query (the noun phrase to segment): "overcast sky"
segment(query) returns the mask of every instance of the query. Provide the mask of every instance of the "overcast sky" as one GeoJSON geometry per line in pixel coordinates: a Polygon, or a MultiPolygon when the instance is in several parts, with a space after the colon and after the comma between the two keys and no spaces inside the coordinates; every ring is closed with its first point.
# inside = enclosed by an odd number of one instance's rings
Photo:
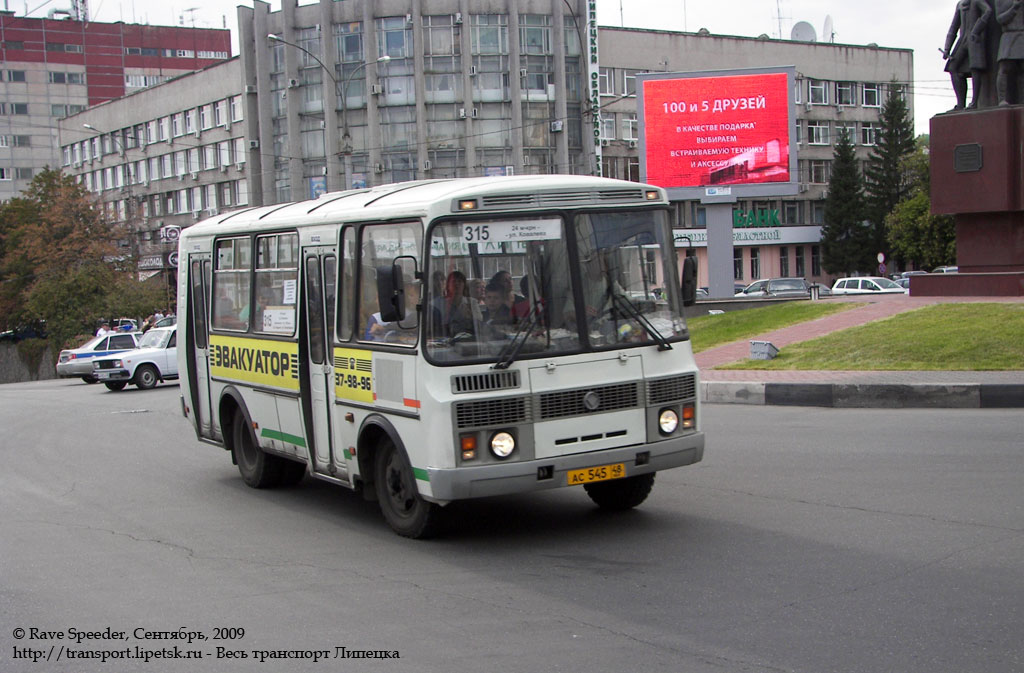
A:
{"type": "MultiPolygon", "coordinates": [[[[955,101],[939,50],[943,44],[957,4],[954,0],[699,0],[598,0],[598,20],[603,25],[695,31],[706,27],[711,33],[754,37],[763,33],[773,37],[790,38],[793,24],[804,20],[815,28],[819,42],[829,39],[823,34],[826,16],[832,16],[835,42],[863,45],[874,42],[883,47],[913,48],[915,68],[913,87],[916,133],[927,133],[929,117],[952,108],[955,101]]],[[[119,21],[215,28],[227,27],[236,33],[236,5],[252,5],[250,0],[89,0],[91,18],[107,22],[119,21]]],[[[31,0],[26,6],[32,15],[39,16],[54,8],[67,9],[71,0],[31,0]]],[[[27,11],[23,0],[5,0],[5,4],[20,15],[27,11]]],[[[280,0],[271,1],[272,10],[280,9],[280,0]]],[[[423,0],[424,7],[429,6],[430,0],[423,0]]]]}

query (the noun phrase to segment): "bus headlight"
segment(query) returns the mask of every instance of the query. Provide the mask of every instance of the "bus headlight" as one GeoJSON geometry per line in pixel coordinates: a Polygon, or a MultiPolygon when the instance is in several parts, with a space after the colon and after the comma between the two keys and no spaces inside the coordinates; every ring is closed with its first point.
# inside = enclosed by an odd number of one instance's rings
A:
{"type": "Polygon", "coordinates": [[[491,438],[490,443],[491,452],[499,459],[504,459],[511,455],[515,448],[515,439],[510,433],[503,431],[495,433],[491,438]]]}
{"type": "Polygon", "coordinates": [[[679,417],[676,411],[672,409],[663,409],[659,414],[658,423],[660,431],[664,435],[670,435],[675,432],[679,424],[679,417]]]}

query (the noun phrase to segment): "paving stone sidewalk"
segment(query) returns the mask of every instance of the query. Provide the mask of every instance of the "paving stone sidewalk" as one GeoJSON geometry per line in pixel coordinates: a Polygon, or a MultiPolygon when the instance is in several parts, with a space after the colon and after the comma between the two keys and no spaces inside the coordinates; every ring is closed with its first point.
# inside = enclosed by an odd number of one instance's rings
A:
{"type": "Polygon", "coordinates": [[[994,301],[1024,303],[1024,298],[962,297],[914,297],[905,295],[836,297],[826,300],[859,303],[860,307],[707,350],[694,356],[701,371],[702,395],[705,402],[725,403],[863,407],[1024,407],[1024,371],[988,371],[984,372],[936,371],[804,371],[714,370],[716,366],[749,358],[751,340],[768,341],[778,348],[937,303],[990,302],[994,301]]]}

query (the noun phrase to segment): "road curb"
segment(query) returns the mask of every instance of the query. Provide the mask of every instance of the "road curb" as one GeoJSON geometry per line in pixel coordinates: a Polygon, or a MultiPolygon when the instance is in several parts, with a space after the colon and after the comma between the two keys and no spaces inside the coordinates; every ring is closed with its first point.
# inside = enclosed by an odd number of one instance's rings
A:
{"type": "Polygon", "coordinates": [[[706,381],[701,383],[701,402],[717,404],[773,405],[788,406],[809,406],[839,408],[1024,408],[1024,384],[1000,384],[928,383],[906,384],[838,383],[804,383],[728,382],[706,381]]]}

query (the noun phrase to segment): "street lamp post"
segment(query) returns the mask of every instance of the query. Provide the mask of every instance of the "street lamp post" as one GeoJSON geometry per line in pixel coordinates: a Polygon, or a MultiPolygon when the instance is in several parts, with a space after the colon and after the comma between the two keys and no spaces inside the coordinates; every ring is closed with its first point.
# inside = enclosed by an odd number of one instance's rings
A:
{"type": "MultiPolygon", "coordinates": [[[[352,146],[348,122],[347,89],[354,76],[371,63],[366,61],[360,64],[347,75],[340,84],[332,70],[325,65],[317,55],[298,44],[288,41],[277,35],[271,33],[267,35],[268,39],[293,47],[305,53],[316,62],[332,81],[335,86],[335,94],[341,98],[342,134],[342,145],[340,153],[344,158],[344,183],[346,189],[352,189],[352,146]]],[[[390,56],[384,55],[372,62],[382,64],[390,61],[390,56]]]]}

